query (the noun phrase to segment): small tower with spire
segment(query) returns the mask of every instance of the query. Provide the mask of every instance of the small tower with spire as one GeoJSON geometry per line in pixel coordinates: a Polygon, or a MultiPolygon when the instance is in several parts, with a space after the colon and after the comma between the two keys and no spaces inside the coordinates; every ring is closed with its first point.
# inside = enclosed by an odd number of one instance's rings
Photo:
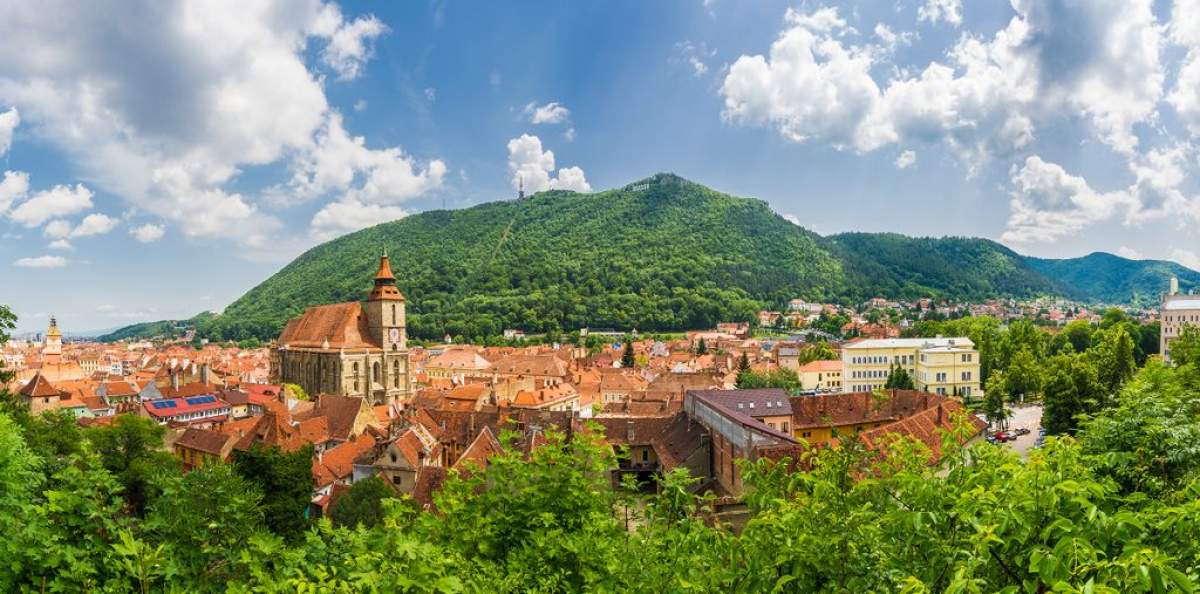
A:
{"type": "Polygon", "coordinates": [[[61,363],[62,346],[62,336],[57,324],[55,316],[51,314],[42,353],[44,363],[53,364],[57,364],[61,363]]]}
{"type": "Polygon", "coordinates": [[[367,299],[366,310],[371,336],[375,338],[385,350],[394,351],[406,349],[405,312],[405,299],[396,286],[396,280],[390,265],[390,260],[385,246],[383,247],[377,272],[374,279],[374,285],[367,299]]]}

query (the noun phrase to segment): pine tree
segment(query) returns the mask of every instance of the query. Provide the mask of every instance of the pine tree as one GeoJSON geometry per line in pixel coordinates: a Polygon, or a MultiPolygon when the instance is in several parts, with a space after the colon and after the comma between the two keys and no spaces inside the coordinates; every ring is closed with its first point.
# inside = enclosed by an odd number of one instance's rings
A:
{"type": "Polygon", "coordinates": [[[696,354],[701,356],[707,354],[708,350],[704,338],[700,338],[697,344],[696,350],[696,354]]]}
{"type": "Polygon", "coordinates": [[[633,346],[631,340],[626,340],[622,356],[621,363],[623,368],[633,368],[635,364],[635,360],[633,346]]]}

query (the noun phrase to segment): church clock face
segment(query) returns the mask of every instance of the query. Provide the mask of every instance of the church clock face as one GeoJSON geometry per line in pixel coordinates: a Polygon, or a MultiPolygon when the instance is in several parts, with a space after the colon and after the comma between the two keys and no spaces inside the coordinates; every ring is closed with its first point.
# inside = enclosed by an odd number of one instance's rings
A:
{"type": "Polygon", "coordinates": [[[389,332],[389,336],[391,343],[395,343],[399,342],[400,336],[400,331],[396,328],[392,328],[389,332]]]}

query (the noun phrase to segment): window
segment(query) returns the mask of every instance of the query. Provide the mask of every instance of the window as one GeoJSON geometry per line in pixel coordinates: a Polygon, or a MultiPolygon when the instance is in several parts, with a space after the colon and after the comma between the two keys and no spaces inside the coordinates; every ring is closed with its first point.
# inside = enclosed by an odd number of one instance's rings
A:
{"type": "Polygon", "coordinates": [[[642,452],[642,461],[644,462],[648,461],[648,450],[643,449],[642,452]]]}
{"type": "Polygon", "coordinates": [[[400,377],[399,368],[399,360],[393,360],[392,370],[393,380],[393,388],[400,388],[399,381],[400,377]]]}
{"type": "Polygon", "coordinates": [[[391,308],[391,319],[392,325],[396,325],[396,305],[392,303],[391,308]]]}
{"type": "Polygon", "coordinates": [[[381,370],[379,362],[375,362],[372,369],[373,380],[376,384],[381,382],[381,370]]]}

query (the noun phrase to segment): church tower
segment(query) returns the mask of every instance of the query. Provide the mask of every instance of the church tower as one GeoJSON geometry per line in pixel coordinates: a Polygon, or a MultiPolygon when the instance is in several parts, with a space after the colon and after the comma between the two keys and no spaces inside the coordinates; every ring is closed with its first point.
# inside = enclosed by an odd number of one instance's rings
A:
{"type": "Polygon", "coordinates": [[[62,335],[57,325],[55,317],[51,315],[42,352],[44,363],[53,364],[57,364],[61,363],[62,346],[62,335]]]}
{"type": "Polygon", "coordinates": [[[403,351],[407,350],[407,341],[405,317],[405,299],[396,286],[396,280],[392,272],[388,255],[385,248],[374,280],[374,286],[367,299],[366,309],[370,334],[386,352],[403,351]]]}

